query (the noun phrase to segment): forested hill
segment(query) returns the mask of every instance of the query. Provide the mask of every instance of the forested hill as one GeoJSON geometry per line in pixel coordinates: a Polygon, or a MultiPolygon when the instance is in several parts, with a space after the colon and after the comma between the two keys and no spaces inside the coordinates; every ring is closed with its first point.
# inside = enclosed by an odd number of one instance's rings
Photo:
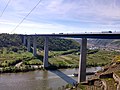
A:
{"type": "MultiPolygon", "coordinates": [[[[60,38],[49,38],[49,50],[56,50],[54,51],[62,50],[77,49],[79,49],[79,45],[80,47],[79,43],[73,40],[71,40],[60,38]]],[[[22,40],[20,36],[16,34],[0,34],[0,47],[6,47],[17,46],[18,47],[23,45],[22,42],[22,40]]],[[[41,49],[42,50],[44,46],[43,43],[44,45],[44,38],[40,37],[37,37],[37,48],[41,49]]],[[[33,39],[29,39],[31,40],[31,46],[33,41],[33,39]]]]}
{"type": "Polygon", "coordinates": [[[5,47],[18,46],[22,45],[22,41],[20,37],[18,35],[14,34],[0,34],[0,47],[5,47]]]}

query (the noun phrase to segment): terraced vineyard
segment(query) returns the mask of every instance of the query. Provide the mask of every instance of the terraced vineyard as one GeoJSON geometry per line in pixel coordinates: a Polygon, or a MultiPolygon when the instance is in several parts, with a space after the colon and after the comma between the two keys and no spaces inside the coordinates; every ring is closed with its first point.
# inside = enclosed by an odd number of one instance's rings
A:
{"type": "Polygon", "coordinates": [[[116,57],[114,58],[113,58],[112,62],[102,68],[104,69],[98,72],[90,78],[84,83],[81,84],[83,85],[79,84],[75,89],[71,89],[69,90],[76,90],[76,89],[79,90],[120,90],[120,55],[118,55],[116,59],[116,57]],[[83,88],[83,89],[80,88],[84,87],[83,88]]]}
{"type": "Polygon", "coordinates": [[[79,87],[72,89],[69,90],[104,90],[102,89],[104,88],[93,85],[82,85],[82,87],[79,87]]]}
{"type": "Polygon", "coordinates": [[[107,78],[103,80],[106,84],[107,88],[106,86],[107,90],[117,90],[117,84],[113,78],[107,78]]]}
{"type": "Polygon", "coordinates": [[[100,87],[95,86],[91,85],[93,86],[87,86],[86,85],[85,90],[104,90],[100,87]]]}

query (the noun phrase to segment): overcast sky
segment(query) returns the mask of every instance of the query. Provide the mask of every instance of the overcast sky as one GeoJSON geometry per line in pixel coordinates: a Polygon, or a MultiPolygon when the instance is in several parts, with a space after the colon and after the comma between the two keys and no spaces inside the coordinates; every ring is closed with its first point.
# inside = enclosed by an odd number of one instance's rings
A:
{"type": "Polygon", "coordinates": [[[15,28],[21,21],[34,7],[39,1],[40,0],[9,0],[0,0],[0,33],[14,33],[31,34],[38,33],[36,34],[45,33],[71,33],[90,32],[110,31],[120,31],[120,0],[41,0],[40,4],[36,7],[34,11],[26,18],[20,26],[15,29],[15,28]],[[7,5],[9,6],[5,9],[8,2],[10,3],[7,5]],[[5,10],[3,14],[2,13],[4,8],[5,10]]]}

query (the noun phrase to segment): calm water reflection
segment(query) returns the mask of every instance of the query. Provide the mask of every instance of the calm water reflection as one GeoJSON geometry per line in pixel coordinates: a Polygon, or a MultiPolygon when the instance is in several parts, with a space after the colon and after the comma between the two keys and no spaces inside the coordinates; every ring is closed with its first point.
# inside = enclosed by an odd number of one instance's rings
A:
{"type": "MultiPolygon", "coordinates": [[[[59,87],[63,87],[61,86],[68,84],[66,83],[70,83],[73,84],[71,83],[76,82],[77,78],[78,77],[74,77],[71,75],[79,70],[77,69],[59,69],[61,70],[51,71],[35,71],[23,73],[11,73],[1,74],[0,77],[0,90],[51,90],[52,87],[52,90],[57,90],[58,88],[59,87]]],[[[91,71],[95,69],[96,71],[95,67],[94,69],[88,69],[89,72],[89,70],[91,71]]]]}

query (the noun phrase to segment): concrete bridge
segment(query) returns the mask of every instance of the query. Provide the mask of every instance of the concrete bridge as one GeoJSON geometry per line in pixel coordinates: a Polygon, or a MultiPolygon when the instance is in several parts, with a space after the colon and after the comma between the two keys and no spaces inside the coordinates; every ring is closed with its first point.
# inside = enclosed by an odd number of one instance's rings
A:
{"type": "Polygon", "coordinates": [[[120,39],[120,33],[91,33],[75,34],[64,34],[62,33],[58,34],[38,34],[24,35],[20,35],[24,37],[23,39],[23,43],[25,46],[27,42],[27,50],[30,51],[31,44],[30,43],[30,36],[34,37],[33,38],[33,55],[35,56],[37,55],[36,50],[36,36],[44,37],[45,38],[44,45],[44,52],[43,65],[44,67],[48,67],[49,66],[48,63],[48,38],[51,37],[65,37],[76,38],[80,38],[82,39],[81,43],[80,58],[79,64],[78,79],[78,83],[81,82],[86,81],[86,63],[87,47],[87,38],[100,39],[120,39]]]}

